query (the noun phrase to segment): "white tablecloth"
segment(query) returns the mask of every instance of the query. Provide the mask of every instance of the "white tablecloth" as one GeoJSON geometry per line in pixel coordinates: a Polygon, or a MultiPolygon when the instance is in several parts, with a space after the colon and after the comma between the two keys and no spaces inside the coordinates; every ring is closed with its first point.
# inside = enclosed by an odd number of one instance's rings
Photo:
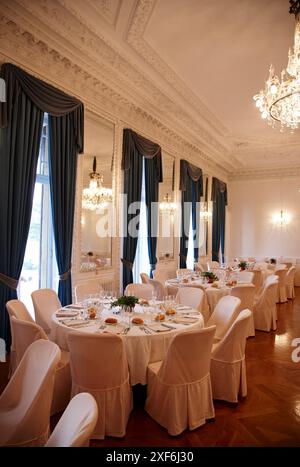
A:
{"type": "MultiPolygon", "coordinates": [[[[198,322],[189,325],[170,322],[176,329],[163,332],[158,332],[150,334],[146,334],[139,326],[132,326],[127,335],[120,335],[125,341],[128,362],[129,366],[131,385],[147,383],[147,367],[149,363],[153,363],[162,360],[165,355],[171,340],[175,334],[181,331],[186,331],[204,328],[204,323],[202,315],[198,314],[198,322]]],[[[75,328],[66,326],[62,322],[63,318],[57,318],[55,313],[52,318],[52,339],[63,349],[68,351],[67,336],[68,332],[77,331],[91,333],[100,332],[104,332],[98,329],[101,323],[90,320],[87,325],[75,328]]],[[[105,311],[102,316],[113,316],[110,311],[105,311]]],[[[111,329],[107,326],[106,330],[111,329]]],[[[176,316],[178,318],[179,312],[176,316]]]]}

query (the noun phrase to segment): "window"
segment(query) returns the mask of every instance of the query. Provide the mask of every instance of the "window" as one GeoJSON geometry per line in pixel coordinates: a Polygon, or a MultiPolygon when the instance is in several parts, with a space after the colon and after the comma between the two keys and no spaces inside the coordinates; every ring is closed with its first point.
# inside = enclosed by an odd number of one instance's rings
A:
{"type": "Polygon", "coordinates": [[[136,284],[141,282],[140,273],[144,272],[150,276],[150,267],[148,245],[147,217],[146,199],[145,186],[145,164],[143,159],[142,179],[141,198],[141,205],[139,222],[139,226],[138,239],[136,253],[133,268],[133,280],[136,284]]]}
{"type": "Polygon", "coordinates": [[[33,307],[31,297],[31,293],[35,290],[41,288],[52,288],[57,290],[58,282],[58,273],[55,255],[55,250],[51,211],[50,187],[49,178],[49,157],[48,116],[46,113],[44,118],[37,169],[29,234],[18,289],[18,296],[25,304],[32,315],[33,313],[33,307]]]}

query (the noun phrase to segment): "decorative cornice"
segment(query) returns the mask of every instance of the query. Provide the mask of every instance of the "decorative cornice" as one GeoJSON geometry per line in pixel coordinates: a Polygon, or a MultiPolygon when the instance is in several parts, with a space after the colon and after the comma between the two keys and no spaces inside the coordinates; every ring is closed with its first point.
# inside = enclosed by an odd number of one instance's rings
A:
{"type": "Polygon", "coordinates": [[[230,174],[228,178],[228,182],[236,182],[248,180],[257,180],[261,179],[262,180],[290,178],[300,177],[300,167],[293,167],[295,168],[277,169],[257,169],[243,170],[236,172],[230,174]]]}
{"type": "MultiPolygon", "coordinates": [[[[229,134],[228,130],[207,108],[182,80],[178,76],[164,61],[144,39],[144,34],[157,0],[138,0],[134,9],[127,35],[127,41],[136,52],[153,68],[168,82],[189,105],[192,108],[196,110],[199,115],[205,120],[207,124],[213,128],[214,132],[223,138],[228,138],[229,134]]],[[[223,146],[219,145],[220,149],[223,146]]]]}
{"type": "Polygon", "coordinates": [[[206,168],[209,173],[217,173],[226,178],[227,173],[214,163],[196,146],[185,140],[179,135],[143,109],[98,79],[92,76],[78,65],[62,55],[56,50],[51,48],[44,42],[35,38],[33,34],[22,28],[9,18],[2,15],[0,19],[1,30],[0,36],[6,39],[1,41],[0,50],[7,60],[13,62],[39,77],[63,90],[71,93],[82,100],[90,110],[100,114],[104,111],[113,118],[118,117],[146,136],[156,140],[169,152],[179,157],[183,156],[193,162],[206,168]]]}
{"type": "MultiPolygon", "coordinates": [[[[104,37],[100,35],[101,28],[94,28],[73,6],[71,11],[63,7],[67,0],[41,0],[37,2],[28,2],[24,0],[5,1],[5,12],[6,16],[10,15],[11,20],[30,31],[36,38],[46,43],[50,47],[61,52],[71,62],[80,64],[83,69],[94,78],[101,78],[118,92],[124,94],[138,105],[147,108],[147,112],[164,121],[164,124],[170,127],[184,139],[186,138],[196,147],[201,148],[202,157],[205,153],[207,159],[213,160],[215,164],[220,164],[224,170],[230,171],[234,167],[228,156],[229,149],[219,143],[214,136],[203,129],[200,124],[181,107],[166,95],[165,91],[150,81],[146,74],[122,54],[104,37]],[[42,23],[43,18],[47,19],[46,24],[42,23]]],[[[71,5],[68,1],[66,6],[71,5]]]]}

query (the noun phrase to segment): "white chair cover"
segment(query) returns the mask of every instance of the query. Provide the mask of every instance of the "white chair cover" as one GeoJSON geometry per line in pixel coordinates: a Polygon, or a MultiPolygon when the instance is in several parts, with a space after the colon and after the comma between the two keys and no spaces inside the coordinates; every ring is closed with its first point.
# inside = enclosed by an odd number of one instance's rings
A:
{"type": "Polygon", "coordinates": [[[213,269],[219,268],[220,266],[220,265],[218,261],[214,261],[208,260],[207,263],[207,267],[208,271],[209,271],[213,269]]]}
{"type": "Polygon", "coordinates": [[[128,296],[135,296],[138,298],[146,300],[151,300],[153,293],[153,289],[152,285],[148,284],[128,284],[126,287],[125,291],[125,295],[128,296]]]}
{"type": "Polygon", "coordinates": [[[103,287],[99,279],[90,279],[87,281],[85,281],[78,284],[74,287],[75,299],[76,303],[78,303],[84,300],[87,296],[88,295],[101,293],[103,291],[103,287]]]}
{"type": "Polygon", "coordinates": [[[144,273],[140,273],[140,276],[143,284],[147,284],[149,282],[150,276],[149,278],[148,274],[144,273]]]}
{"type": "Polygon", "coordinates": [[[88,393],[79,393],[69,403],[67,407],[47,442],[45,447],[76,447],[89,446],[89,440],[96,425],[98,417],[98,406],[93,396],[88,393]]]}
{"type": "Polygon", "coordinates": [[[205,323],[209,317],[208,305],[206,308],[204,305],[206,303],[205,298],[205,293],[202,288],[189,286],[190,287],[183,287],[179,288],[176,297],[176,302],[182,305],[189,306],[197,310],[202,313],[205,323]]]}
{"type": "MultiPolygon", "coordinates": [[[[30,322],[35,322],[26,307],[21,301],[15,299],[7,302],[6,306],[10,319],[14,316],[15,318],[30,322]]],[[[16,355],[15,346],[15,340],[14,331],[11,326],[11,343],[9,369],[8,377],[9,379],[16,369],[18,363],[16,355]]]]}
{"type": "Polygon", "coordinates": [[[296,269],[295,266],[292,266],[288,271],[286,277],[286,288],[287,298],[289,299],[293,299],[295,298],[295,294],[294,283],[296,269]]]}
{"type": "Polygon", "coordinates": [[[261,289],[261,288],[263,285],[263,279],[264,277],[262,271],[263,270],[255,269],[252,271],[251,271],[253,274],[253,278],[252,282],[256,288],[256,292],[257,294],[260,293],[261,289]]]}
{"type": "Polygon", "coordinates": [[[102,439],[106,436],[123,437],[126,433],[126,428],[128,420],[132,407],[132,397],[131,388],[129,382],[129,376],[128,365],[124,343],[121,337],[111,334],[92,334],[88,335],[84,333],[73,332],[68,335],[68,343],[70,351],[70,359],[72,378],[72,396],[82,392],[88,392],[93,395],[97,403],[99,412],[97,423],[91,438],[102,439]]]}
{"type": "Polygon", "coordinates": [[[207,326],[211,326],[216,325],[215,340],[219,340],[223,338],[226,333],[238,315],[241,302],[242,301],[238,298],[230,295],[226,295],[220,299],[215,308],[207,323],[207,326]]]}
{"type": "Polygon", "coordinates": [[[254,277],[254,273],[250,271],[239,271],[237,274],[237,280],[240,282],[249,283],[253,283],[254,277]]]}
{"type": "Polygon", "coordinates": [[[47,440],[49,435],[50,410],[53,392],[55,373],[60,357],[60,351],[58,346],[52,342],[44,340],[38,340],[29,346],[24,355],[17,369],[6,387],[0,397],[0,446],[43,446],[47,440]]]}
{"type": "Polygon", "coordinates": [[[249,327],[247,337],[251,336],[255,336],[255,330],[253,314],[254,301],[255,291],[255,286],[251,283],[246,284],[242,284],[236,286],[231,289],[231,296],[238,297],[241,301],[239,312],[246,309],[250,310],[251,316],[249,321],[249,327]]]}
{"type": "Polygon", "coordinates": [[[242,310],[221,341],[213,346],[210,372],[213,395],[213,399],[219,399],[231,402],[238,402],[239,393],[244,398],[247,394],[246,368],[245,365],[245,355],[246,339],[252,314],[250,310],[242,310]]]}
{"type": "Polygon", "coordinates": [[[278,283],[277,302],[278,303],[283,303],[287,301],[286,287],[287,269],[280,268],[275,271],[275,273],[278,277],[279,278],[278,283]]]}
{"type": "Polygon", "coordinates": [[[61,307],[61,303],[56,292],[51,289],[40,289],[32,292],[31,296],[34,308],[35,316],[35,320],[37,324],[43,328],[47,335],[50,335],[52,322],[51,318],[54,313],[61,307]]]}
{"type": "Polygon", "coordinates": [[[154,279],[150,279],[149,277],[148,285],[149,283],[154,289],[156,293],[156,296],[158,300],[164,300],[164,298],[167,294],[167,291],[163,284],[158,281],[154,279]]]}
{"type": "MultiPolygon", "coordinates": [[[[63,411],[67,405],[70,399],[71,387],[71,378],[69,362],[69,352],[65,351],[61,351],[61,358],[59,363],[56,368],[55,381],[51,411],[51,415],[63,411]]],[[[15,337],[16,363],[18,365],[27,349],[35,341],[40,339],[49,340],[43,329],[37,324],[16,319],[15,317],[11,317],[11,324],[15,337]]]]}
{"type": "Polygon", "coordinates": [[[215,330],[214,326],[197,331],[184,332],[175,335],[170,345],[165,358],[162,362],[153,363],[148,366],[148,376],[147,397],[145,409],[153,419],[168,430],[169,434],[175,436],[179,434],[187,428],[192,430],[204,424],[206,420],[214,417],[210,377],[210,356],[215,330]]]}
{"type": "Polygon", "coordinates": [[[181,268],[176,270],[176,276],[179,277],[181,275],[185,275],[183,274],[189,275],[193,273],[194,271],[191,269],[185,268],[181,268]]]}
{"type": "Polygon", "coordinates": [[[277,312],[276,305],[278,285],[278,279],[274,277],[273,279],[269,278],[264,287],[261,294],[255,302],[253,310],[255,329],[269,332],[272,328],[274,331],[277,327],[276,321],[277,319],[277,312]]]}

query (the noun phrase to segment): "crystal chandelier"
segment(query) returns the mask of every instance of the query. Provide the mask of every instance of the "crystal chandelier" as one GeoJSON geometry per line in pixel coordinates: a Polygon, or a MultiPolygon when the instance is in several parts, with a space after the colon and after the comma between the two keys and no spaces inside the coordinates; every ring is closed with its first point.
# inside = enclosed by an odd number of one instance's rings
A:
{"type": "Polygon", "coordinates": [[[300,122],[300,0],[290,0],[290,8],[289,13],[295,15],[296,22],[293,51],[289,50],[287,68],[281,72],[281,78],[275,75],[274,67],[271,65],[269,71],[269,77],[265,84],[265,89],[253,97],[257,107],[261,113],[261,117],[267,121],[269,125],[275,127],[278,121],[281,125],[281,132],[286,128],[293,130],[297,128],[300,122]]]}
{"type": "Polygon", "coordinates": [[[175,211],[177,207],[176,203],[172,202],[172,200],[168,193],[167,193],[163,200],[163,202],[159,203],[159,207],[161,211],[167,211],[171,213],[175,211]]]}
{"type": "Polygon", "coordinates": [[[103,187],[103,175],[97,172],[96,161],[96,157],[94,157],[93,164],[93,171],[89,175],[90,178],[89,187],[83,189],[82,200],[82,208],[93,211],[101,208],[106,208],[108,204],[112,201],[112,190],[108,188],[103,187]]]}

